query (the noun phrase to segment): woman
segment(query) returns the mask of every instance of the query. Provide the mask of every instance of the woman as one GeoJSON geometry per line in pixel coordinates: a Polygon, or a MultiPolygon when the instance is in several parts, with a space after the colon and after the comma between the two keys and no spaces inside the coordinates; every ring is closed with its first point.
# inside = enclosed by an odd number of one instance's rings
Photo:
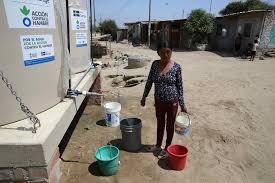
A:
{"type": "Polygon", "coordinates": [[[172,49],[167,45],[163,44],[158,47],[157,52],[161,59],[153,62],[150,70],[147,82],[145,87],[143,96],[141,100],[141,106],[145,106],[146,99],[151,89],[153,82],[155,85],[155,106],[157,121],[157,144],[151,147],[147,150],[153,152],[157,151],[161,151],[160,156],[165,159],[168,155],[166,151],[168,146],[171,145],[174,133],[174,126],[176,115],[177,115],[178,105],[180,105],[181,111],[187,113],[187,109],[184,102],[183,93],[183,85],[182,80],[181,69],[180,65],[171,60],[172,49]],[[166,129],[167,135],[166,144],[164,150],[161,149],[162,142],[164,133],[165,124],[166,122],[166,129]],[[165,115],[167,115],[167,120],[165,119],[165,115]]]}

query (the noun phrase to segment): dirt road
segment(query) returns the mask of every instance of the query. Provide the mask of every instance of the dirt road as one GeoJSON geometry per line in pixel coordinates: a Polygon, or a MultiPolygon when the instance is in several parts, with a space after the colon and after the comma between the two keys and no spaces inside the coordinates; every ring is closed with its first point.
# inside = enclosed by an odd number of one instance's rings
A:
{"type": "MultiPolygon", "coordinates": [[[[136,153],[120,152],[121,165],[118,174],[111,177],[102,177],[97,170],[94,155],[96,149],[111,140],[116,145],[121,137],[119,128],[109,128],[102,126],[104,110],[100,107],[88,104],[61,158],[70,162],[62,162],[62,182],[78,182],[82,183],[89,182],[108,183],[106,182],[133,183],[149,182],[154,183],[165,183],[169,182],[178,183],[186,182],[191,183],[232,183],[272,183],[275,179],[275,145],[275,127],[274,123],[275,117],[275,60],[268,60],[251,62],[240,60],[230,57],[222,57],[214,53],[201,51],[195,52],[174,52],[172,58],[183,67],[185,98],[193,122],[191,134],[187,137],[175,135],[173,142],[186,145],[190,151],[186,170],[179,172],[170,170],[165,161],[158,160],[153,154],[144,152],[136,153]]],[[[156,121],[154,112],[153,89],[150,93],[145,108],[140,107],[139,101],[144,89],[144,83],[131,87],[117,89],[111,86],[113,79],[106,77],[113,74],[132,75],[140,74],[148,75],[150,63],[146,67],[138,69],[126,69],[127,63],[115,67],[102,69],[102,89],[112,91],[103,100],[119,101],[122,105],[122,117],[137,117],[143,120],[142,137],[143,144],[155,144],[156,130],[156,121]]],[[[130,54],[149,56],[152,61],[158,57],[155,51],[140,47],[136,48],[121,44],[113,44],[114,53],[113,57],[120,52],[130,54]]],[[[114,65],[114,60],[107,56],[99,60],[114,65]]]]}

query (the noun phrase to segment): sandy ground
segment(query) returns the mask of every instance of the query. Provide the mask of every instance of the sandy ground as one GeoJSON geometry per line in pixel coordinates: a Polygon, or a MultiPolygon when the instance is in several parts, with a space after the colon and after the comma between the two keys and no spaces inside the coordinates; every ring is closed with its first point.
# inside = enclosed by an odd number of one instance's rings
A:
{"type": "MultiPolygon", "coordinates": [[[[115,176],[107,177],[101,176],[97,169],[94,156],[95,150],[109,141],[116,144],[121,137],[119,128],[108,128],[103,125],[104,110],[99,106],[87,105],[62,156],[63,160],[62,165],[62,182],[90,182],[107,183],[111,182],[128,183],[154,182],[165,183],[169,182],[178,183],[228,183],[272,183],[275,179],[275,127],[274,123],[275,115],[275,60],[268,60],[251,62],[240,60],[230,57],[222,57],[214,53],[201,51],[193,52],[174,52],[172,56],[173,60],[182,65],[185,91],[185,98],[192,120],[192,127],[191,134],[186,137],[175,135],[173,142],[186,145],[189,151],[187,168],[179,172],[168,169],[167,162],[158,160],[153,154],[144,152],[132,153],[121,151],[121,164],[119,172],[115,176]]],[[[143,68],[137,69],[125,69],[127,62],[118,67],[106,68],[102,70],[102,84],[103,90],[113,91],[106,94],[105,100],[119,101],[122,105],[122,117],[138,117],[143,121],[142,136],[142,144],[155,144],[156,132],[156,122],[153,102],[153,89],[147,100],[146,107],[142,108],[139,103],[144,87],[144,83],[133,87],[125,88],[113,88],[111,84],[112,80],[106,76],[113,74],[133,75],[138,74],[148,75],[151,64],[143,68]]],[[[142,47],[134,48],[127,45],[113,43],[114,55],[119,51],[127,54],[144,55],[154,59],[158,58],[156,52],[142,47]]],[[[99,60],[113,65],[114,61],[108,55],[99,60]]]]}

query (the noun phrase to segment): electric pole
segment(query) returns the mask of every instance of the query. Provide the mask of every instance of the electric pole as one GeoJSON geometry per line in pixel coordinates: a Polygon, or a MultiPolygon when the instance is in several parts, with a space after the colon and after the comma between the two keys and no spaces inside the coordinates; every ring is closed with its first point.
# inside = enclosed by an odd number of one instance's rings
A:
{"type": "Polygon", "coordinates": [[[94,32],[96,28],[96,23],[95,10],[95,0],[93,0],[93,11],[94,17],[93,15],[94,21],[94,32]]]}
{"type": "Polygon", "coordinates": [[[211,13],[212,9],[212,0],[210,2],[210,6],[209,13],[211,13]]]}
{"type": "Polygon", "coordinates": [[[90,19],[89,20],[91,25],[90,26],[91,40],[90,39],[91,50],[90,55],[91,53],[91,60],[93,65],[94,61],[93,56],[93,50],[94,52],[93,48],[94,50],[93,45],[93,40],[92,42],[93,36],[93,26],[92,17],[93,19],[92,12],[92,0],[90,0],[90,19]]]}
{"type": "Polygon", "coordinates": [[[151,25],[151,0],[149,0],[149,18],[148,31],[148,45],[150,48],[150,39],[151,25]]]}

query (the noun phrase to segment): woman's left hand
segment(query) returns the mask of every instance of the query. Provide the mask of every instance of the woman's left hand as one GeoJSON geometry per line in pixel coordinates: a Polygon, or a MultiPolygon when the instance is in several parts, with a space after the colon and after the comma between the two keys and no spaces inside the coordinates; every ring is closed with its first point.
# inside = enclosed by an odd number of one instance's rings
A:
{"type": "Polygon", "coordinates": [[[188,113],[187,110],[186,106],[184,105],[185,106],[181,106],[181,112],[188,113]]]}

